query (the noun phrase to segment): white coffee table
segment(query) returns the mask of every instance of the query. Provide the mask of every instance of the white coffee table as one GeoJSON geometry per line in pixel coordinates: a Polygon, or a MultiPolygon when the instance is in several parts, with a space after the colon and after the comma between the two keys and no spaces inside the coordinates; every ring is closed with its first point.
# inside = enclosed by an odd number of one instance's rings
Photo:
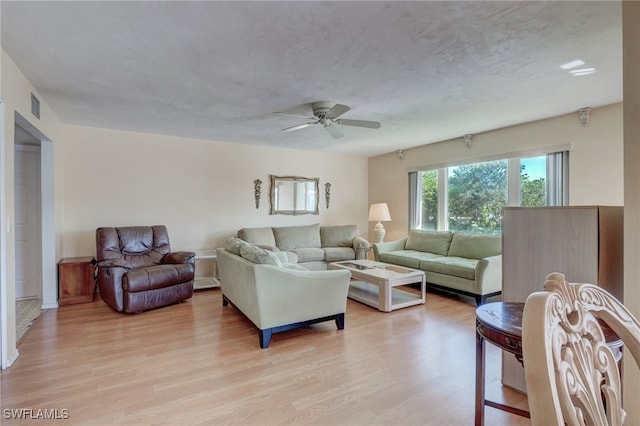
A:
{"type": "Polygon", "coordinates": [[[351,272],[352,278],[349,289],[348,297],[352,299],[376,308],[381,311],[387,312],[406,307],[425,303],[426,295],[426,283],[424,271],[368,260],[354,260],[330,263],[327,269],[346,269],[351,272]],[[402,290],[396,287],[420,282],[421,286],[420,295],[402,290]]]}

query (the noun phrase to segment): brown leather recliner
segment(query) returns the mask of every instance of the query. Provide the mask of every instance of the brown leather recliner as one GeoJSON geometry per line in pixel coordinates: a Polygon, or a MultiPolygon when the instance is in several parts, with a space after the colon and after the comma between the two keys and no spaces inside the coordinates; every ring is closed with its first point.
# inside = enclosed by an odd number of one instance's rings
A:
{"type": "Polygon", "coordinates": [[[165,225],[151,226],[103,227],[96,229],[96,240],[98,268],[97,281],[101,297],[107,305],[119,312],[135,313],[179,302],[192,297],[195,261],[193,252],[171,252],[168,234],[165,225]]]}

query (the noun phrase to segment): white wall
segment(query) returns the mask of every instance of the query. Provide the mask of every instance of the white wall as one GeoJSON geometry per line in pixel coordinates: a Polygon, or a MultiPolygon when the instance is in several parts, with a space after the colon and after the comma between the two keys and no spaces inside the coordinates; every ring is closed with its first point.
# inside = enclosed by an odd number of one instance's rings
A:
{"type": "Polygon", "coordinates": [[[582,126],[576,113],[492,131],[473,136],[471,148],[467,148],[463,138],[443,142],[406,150],[402,161],[396,153],[369,158],[369,203],[388,202],[393,220],[385,225],[387,231],[386,242],[404,236],[408,229],[408,183],[407,170],[423,166],[447,164],[468,161],[521,151],[532,150],[543,147],[572,144],[573,148],[570,154],[570,205],[623,205],[623,166],[622,103],[593,109],[590,122],[587,126],[582,126]]]}
{"type": "Polygon", "coordinates": [[[63,160],[58,173],[63,175],[64,193],[60,202],[64,207],[64,222],[59,231],[62,244],[61,257],[95,255],[95,229],[100,226],[116,226],[164,224],[168,227],[172,248],[180,250],[196,250],[220,247],[226,238],[233,235],[242,227],[302,225],[318,222],[323,225],[356,224],[366,235],[367,225],[367,158],[224,143],[106,129],[66,126],[61,156],[63,160]],[[270,174],[279,175],[295,175],[320,178],[320,215],[269,215],[270,174]],[[259,210],[254,207],[254,179],[262,180],[261,202],[259,210]],[[332,184],[330,208],[325,208],[324,185],[327,181],[332,184]]]}
{"type": "MultiPolygon", "coordinates": [[[[42,97],[25,77],[8,55],[2,49],[1,56],[1,74],[0,97],[4,103],[2,136],[0,140],[0,156],[2,175],[2,190],[0,204],[0,258],[0,331],[2,346],[0,362],[5,369],[18,355],[15,343],[15,247],[14,235],[8,224],[14,224],[14,125],[17,113],[24,117],[23,127],[27,124],[38,130],[50,140],[56,141],[63,125],[42,97]],[[40,99],[40,120],[31,114],[31,93],[40,99]]],[[[56,274],[53,264],[44,269],[56,274]]],[[[54,177],[55,185],[59,185],[59,179],[54,177]]],[[[56,277],[50,277],[49,281],[54,282],[56,277]]],[[[55,217],[59,220],[60,216],[56,211],[55,217]]]]}

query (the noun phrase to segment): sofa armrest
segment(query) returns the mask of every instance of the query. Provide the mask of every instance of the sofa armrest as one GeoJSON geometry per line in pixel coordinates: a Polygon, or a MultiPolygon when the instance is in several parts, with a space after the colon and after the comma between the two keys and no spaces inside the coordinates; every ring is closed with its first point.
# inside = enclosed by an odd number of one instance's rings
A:
{"type": "Polygon", "coordinates": [[[404,250],[408,237],[401,238],[403,239],[388,242],[378,243],[373,244],[374,255],[374,259],[379,262],[379,255],[382,253],[400,250],[404,250]]]}
{"type": "Polygon", "coordinates": [[[478,292],[480,295],[498,292],[502,291],[502,255],[498,255],[494,256],[488,257],[479,260],[476,269],[475,279],[478,292]]]}
{"type": "Polygon", "coordinates": [[[161,263],[166,264],[194,263],[195,261],[194,257],[196,253],[187,251],[176,251],[178,252],[173,252],[165,254],[162,259],[161,263]]]}
{"type": "Polygon", "coordinates": [[[366,259],[367,253],[371,246],[368,240],[360,236],[356,236],[352,241],[352,246],[356,254],[356,259],[358,260],[362,259],[366,259]]]}

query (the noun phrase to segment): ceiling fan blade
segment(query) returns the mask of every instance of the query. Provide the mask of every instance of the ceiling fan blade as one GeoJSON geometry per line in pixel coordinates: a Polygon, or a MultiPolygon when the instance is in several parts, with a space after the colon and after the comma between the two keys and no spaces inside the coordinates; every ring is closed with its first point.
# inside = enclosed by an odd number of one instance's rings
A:
{"type": "Polygon", "coordinates": [[[325,130],[335,139],[337,139],[343,137],[343,134],[336,126],[332,124],[328,124],[324,126],[325,130]]]}
{"type": "Polygon", "coordinates": [[[274,114],[281,115],[290,116],[301,117],[309,119],[313,119],[315,118],[306,114],[302,114],[285,112],[274,112],[274,114]]]}
{"type": "Polygon", "coordinates": [[[343,119],[339,119],[335,122],[341,125],[360,127],[376,129],[381,127],[381,123],[374,121],[359,120],[343,119]]]}
{"type": "Polygon", "coordinates": [[[293,131],[305,128],[313,125],[317,123],[318,122],[308,122],[310,123],[305,123],[282,129],[283,132],[286,132],[293,131]]]}
{"type": "Polygon", "coordinates": [[[337,104],[327,111],[326,116],[327,117],[331,119],[334,119],[340,116],[350,110],[350,107],[341,104],[337,104]]]}

